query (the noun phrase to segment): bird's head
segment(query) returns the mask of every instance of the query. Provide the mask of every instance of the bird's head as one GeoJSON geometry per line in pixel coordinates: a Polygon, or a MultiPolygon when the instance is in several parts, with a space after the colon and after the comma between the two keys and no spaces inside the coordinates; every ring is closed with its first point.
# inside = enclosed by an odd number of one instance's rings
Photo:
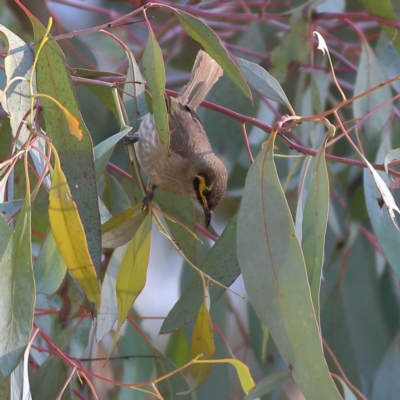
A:
{"type": "Polygon", "coordinates": [[[225,167],[219,158],[212,154],[213,156],[209,162],[201,166],[193,180],[193,186],[197,200],[203,209],[205,217],[205,225],[207,229],[211,221],[212,214],[214,210],[220,203],[223,199],[225,195],[227,186],[227,172],[225,167]]]}

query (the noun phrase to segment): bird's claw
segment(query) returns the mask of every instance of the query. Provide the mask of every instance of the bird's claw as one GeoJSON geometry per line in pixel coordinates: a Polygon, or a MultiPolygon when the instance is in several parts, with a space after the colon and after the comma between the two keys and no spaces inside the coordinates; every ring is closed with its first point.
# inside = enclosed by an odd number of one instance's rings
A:
{"type": "Polygon", "coordinates": [[[151,201],[153,200],[154,194],[154,190],[156,187],[156,185],[152,185],[151,187],[144,198],[142,202],[142,211],[147,210],[151,201]]]}
{"type": "Polygon", "coordinates": [[[125,145],[129,144],[133,144],[139,141],[139,135],[137,134],[133,134],[135,135],[128,135],[123,137],[122,139],[125,145]]]}

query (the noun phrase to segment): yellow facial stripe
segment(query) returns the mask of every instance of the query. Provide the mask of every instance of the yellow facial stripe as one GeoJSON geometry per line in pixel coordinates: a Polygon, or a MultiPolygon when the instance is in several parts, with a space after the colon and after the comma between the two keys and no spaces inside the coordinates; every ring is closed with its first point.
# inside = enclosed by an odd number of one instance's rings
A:
{"type": "Polygon", "coordinates": [[[199,180],[199,188],[198,186],[199,194],[200,196],[204,205],[207,206],[207,199],[204,193],[205,190],[210,191],[212,187],[212,185],[208,186],[206,185],[206,181],[204,177],[200,175],[196,176],[199,180]]]}

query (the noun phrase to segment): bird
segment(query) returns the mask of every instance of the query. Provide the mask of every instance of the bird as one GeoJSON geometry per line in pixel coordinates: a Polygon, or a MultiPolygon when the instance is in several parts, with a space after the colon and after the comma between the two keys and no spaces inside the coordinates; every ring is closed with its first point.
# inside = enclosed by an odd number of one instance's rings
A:
{"type": "Polygon", "coordinates": [[[170,145],[168,149],[157,134],[153,113],[148,113],[143,117],[136,135],[128,136],[127,139],[135,143],[135,152],[142,168],[151,183],[150,191],[143,201],[145,208],[152,199],[155,188],[159,187],[167,191],[187,196],[200,205],[204,212],[206,229],[209,227],[213,211],[221,202],[226,194],[227,184],[227,171],[223,163],[214,153],[204,128],[196,112],[196,108],[200,105],[211,88],[223,74],[223,70],[217,62],[204,51],[200,49],[195,60],[189,82],[182,88],[176,98],[166,95],[166,100],[170,138],[170,145]]]}

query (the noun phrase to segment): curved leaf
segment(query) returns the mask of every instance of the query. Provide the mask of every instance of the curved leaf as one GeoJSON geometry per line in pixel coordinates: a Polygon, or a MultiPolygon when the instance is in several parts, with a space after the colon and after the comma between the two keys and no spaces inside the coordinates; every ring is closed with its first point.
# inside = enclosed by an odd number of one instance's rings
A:
{"type": "Polygon", "coordinates": [[[244,400],[255,400],[269,393],[279,387],[284,383],[291,378],[291,373],[289,369],[277,371],[268,375],[261,380],[256,385],[249,393],[244,400]]]}
{"type": "Polygon", "coordinates": [[[170,140],[169,135],[169,129],[167,111],[164,92],[165,90],[165,71],[163,58],[161,49],[153,32],[149,25],[149,33],[143,56],[143,68],[148,86],[152,95],[152,108],[157,132],[161,140],[166,146],[168,149],[170,140]]]}
{"type": "Polygon", "coordinates": [[[246,81],[237,65],[230,57],[225,49],[222,45],[220,40],[211,28],[199,19],[181,10],[176,9],[172,9],[179,22],[186,31],[191,37],[202,45],[207,53],[223,68],[226,73],[248,98],[252,101],[252,95],[246,81]]]}
{"type": "MultiPolygon", "coordinates": [[[[240,269],[235,251],[233,250],[236,245],[236,233],[237,215],[236,213],[227,226],[218,240],[209,251],[200,268],[205,273],[209,275],[214,279],[226,286],[231,285],[240,274],[240,269]]],[[[201,278],[196,274],[186,287],[180,298],[168,314],[161,327],[160,333],[167,333],[181,327],[195,318],[199,311],[203,300],[203,288],[201,278]]],[[[211,304],[217,301],[226,290],[220,286],[210,283],[209,291],[211,304]]]]}
{"type": "Polygon", "coordinates": [[[46,237],[43,241],[42,245],[34,265],[34,273],[36,285],[36,292],[46,294],[44,295],[49,296],[55,292],[60,286],[66,274],[67,268],[58,249],[53,235],[51,231],[49,231],[46,237]]]}
{"type": "Polygon", "coordinates": [[[0,371],[5,376],[9,375],[19,363],[29,339],[32,328],[35,298],[35,288],[32,265],[31,242],[31,207],[30,196],[28,192],[14,231],[9,240],[0,260],[0,371]]]}
{"type": "Polygon", "coordinates": [[[323,354],[320,333],[312,302],[303,255],[295,231],[291,214],[278,177],[274,161],[274,135],[257,157],[248,174],[238,218],[237,239],[237,251],[244,282],[249,299],[260,320],[267,326],[282,357],[291,370],[293,377],[307,399],[342,399],[331,377],[323,354]]]}
{"type": "Polygon", "coordinates": [[[324,259],[325,238],[327,226],[329,205],[329,181],[325,158],[325,150],[326,138],[312,161],[313,164],[309,171],[311,174],[311,181],[305,204],[302,227],[302,248],[306,265],[311,292],[312,299],[318,322],[319,321],[320,307],[320,300],[319,300],[322,271],[324,259]]]}
{"type": "Polygon", "coordinates": [[[259,65],[248,61],[243,59],[238,58],[237,62],[243,74],[246,79],[257,92],[271,100],[275,101],[287,107],[293,115],[296,115],[286,95],[278,81],[263,68],[259,65]]]}
{"type": "Polygon", "coordinates": [[[398,279],[400,279],[400,267],[399,263],[400,251],[400,235],[393,223],[388,211],[386,207],[380,207],[378,200],[381,195],[372,176],[368,170],[364,168],[364,175],[363,173],[365,200],[369,218],[379,243],[386,257],[398,279]]]}
{"type": "Polygon", "coordinates": [[[148,214],[130,242],[127,248],[119,269],[118,276],[116,282],[117,301],[118,307],[118,324],[114,338],[113,344],[115,343],[122,325],[134,302],[144,288],[146,280],[147,270],[150,252],[152,220],[150,214],[148,214]]]}
{"type": "MultiPolygon", "coordinates": [[[[34,59],[34,55],[28,44],[4,26],[0,24],[0,33],[7,45],[7,55],[4,61],[4,67],[8,82],[14,78],[19,77],[22,79],[14,81],[8,89],[2,102],[3,107],[10,117],[10,124],[13,136],[17,139],[16,146],[18,149],[28,140],[30,133],[27,125],[23,122],[27,120],[27,113],[29,112],[31,104],[31,96],[37,93],[35,74],[32,80],[32,94],[29,81],[31,77],[36,72],[32,70],[34,59]]],[[[32,158],[37,172],[41,175],[46,165],[44,158],[40,152],[36,148],[31,148],[30,153],[32,158]]],[[[36,146],[43,152],[45,152],[45,139],[39,138],[36,146]]],[[[44,183],[49,184],[47,176],[44,183]]]]}
{"type": "MultiPolygon", "coordinates": [[[[40,97],[46,132],[58,152],[62,167],[74,199],[76,203],[85,233],[91,258],[96,269],[100,269],[101,255],[101,244],[100,219],[93,154],[93,147],[90,135],[81,116],[75,94],[69,69],[67,66],[65,57],[57,42],[49,36],[47,41],[39,55],[37,63],[36,73],[37,89],[40,94],[49,96],[59,102],[79,123],[79,128],[82,133],[82,139],[78,140],[71,134],[65,114],[54,102],[44,97],[40,97]]],[[[19,3],[30,19],[33,27],[35,43],[40,43],[45,33],[45,29],[38,19],[25,7],[19,3]]],[[[36,51],[39,46],[35,46],[36,51]]]]}
{"type": "Polygon", "coordinates": [[[98,311],[100,308],[100,288],[99,283],[93,263],[91,259],[86,240],[85,232],[74,200],[60,165],[60,161],[56,152],[54,152],[55,160],[55,165],[52,174],[52,183],[49,195],[49,216],[52,232],[59,251],[69,271],[82,288],[89,301],[93,302],[98,311]]]}
{"type": "Polygon", "coordinates": [[[140,203],[135,206],[126,210],[110,219],[102,225],[102,235],[103,233],[102,242],[104,248],[115,248],[123,245],[132,239],[136,232],[142,224],[148,213],[147,211],[140,212],[139,214],[135,215],[136,212],[139,211],[142,205],[140,203]]]}
{"type": "MultiPolygon", "coordinates": [[[[199,356],[202,360],[213,359],[215,355],[215,349],[213,337],[213,328],[210,314],[205,301],[203,301],[193,329],[191,354],[191,358],[193,359],[199,356]]],[[[193,364],[190,369],[191,375],[196,381],[195,386],[192,390],[200,386],[207,378],[210,372],[212,365],[208,364],[193,364]]]]}

